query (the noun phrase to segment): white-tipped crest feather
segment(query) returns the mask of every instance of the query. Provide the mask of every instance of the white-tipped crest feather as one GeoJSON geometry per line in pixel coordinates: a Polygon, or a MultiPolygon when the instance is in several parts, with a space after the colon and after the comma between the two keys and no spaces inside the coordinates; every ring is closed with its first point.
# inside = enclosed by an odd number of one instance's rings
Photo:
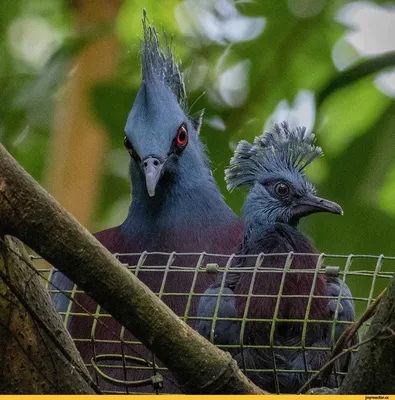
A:
{"type": "Polygon", "coordinates": [[[237,187],[247,185],[252,185],[263,173],[274,172],[278,168],[286,168],[296,170],[303,174],[304,170],[314,159],[323,154],[321,148],[314,145],[315,135],[306,131],[306,127],[297,127],[291,131],[286,121],[275,125],[273,131],[268,131],[255,138],[253,144],[243,140],[238,143],[233,157],[230,162],[230,166],[225,171],[225,179],[227,183],[227,189],[232,190],[237,187]]]}

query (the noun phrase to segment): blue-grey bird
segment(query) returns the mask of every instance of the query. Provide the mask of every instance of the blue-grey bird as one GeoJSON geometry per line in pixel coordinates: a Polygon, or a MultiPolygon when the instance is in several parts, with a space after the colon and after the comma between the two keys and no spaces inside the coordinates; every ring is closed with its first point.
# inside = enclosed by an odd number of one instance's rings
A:
{"type": "MultiPolygon", "coordinates": [[[[202,114],[189,115],[183,77],[179,65],[175,62],[169,43],[161,47],[155,27],[147,26],[145,15],[143,21],[144,33],[142,43],[142,81],[130,113],[126,122],[124,144],[130,156],[130,173],[132,185],[132,199],[127,217],[121,225],[96,233],[96,238],[113,253],[172,252],[204,252],[222,254],[230,254],[242,239],[243,226],[241,221],[226,204],[211,173],[204,146],[199,137],[202,114]]],[[[144,346],[115,343],[120,338],[121,328],[112,318],[101,318],[107,327],[98,324],[94,327],[92,317],[73,315],[68,318],[68,328],[73,337],[80,339],[96,338],[95,347],[90,342],[76,341],[86,363],[90,362],[94,352],[100,354],[118,355],[118,365],[122,367],[121,354],[137,357],[141,354],[151,362],[152,356],[144,346]]],[[[169,295],[165,293],[190,293],[194,275],[193,268],[189,272],[177,270],[156,270],[140,268],[137,276],[153,291],[158,293],[165,278],[163,300],[178,316],[183,316],[187,311],[190,316],[196,315],[198,298],[194,297],[190,309],[186,310],[189,296],[169,295]]],[[[149,379],[154,372],[145,365],[146,370],[138,371],[129,368],[119,374],[112,368],[101,368],[110,377],[124,381],[149,380],[143,386],[143,392],[153,391],[149,379]]],[[[175,257],[174,265],[191,267],[196,265],[199,255],[175,257]]],[[[150,266],[167,265],[168,256],[158,254],[148,256],[144,264],[150,266]]],[[[97,305],[85,294],[75,294],[76,299],[90,312],[95,313],[97,305]]],[[[207,275],[199,274],[194,290],[201,293],[211,283],[207,275]]],[[[166,378],[161,392],[176,392],[180,389],[166,378]]],[[[64,289],[71,283],[59,274],[52,282],[64,289]]],[[[120,256],[120,260],[136,266],[139,256],[120,256]]],[[[65,312],[68,301],[57,296],[57,303],[65,312]]],[[[85,312],[74,304],[72,312],[85,312]]],[[[126,332],[123,340],[132,340],[131,335],[126,332]]],[[[119,390],[115,382],[110,390],[119,390]]],[[[99,383],[106,388],[98,374],[99,383]]],[[[111,364],[104,360],[102,364],[111,364]]],[[[206,257],[204,262],[211,261],[206,257]]]]}
{"type": "MultiPolygon", "coordinates": [[[[277,253],[304,253],[293,257],[289,268],[315,270],[317,262],[317,251],[307,237],[296,229],[302,217],[319,212],[342,214],[342,208],[335,203],[318,197],[315,189],[305,175],[305,167],[322,154],[321,149],[314,145],[314,135],[307,133],[305,128],[290,130],[286,122],[275,126],[273,132],[267,132],[256,138],[253,145],[246,141],[240,142],[225,174],[229,190],[242,186],[251,186],[243,208],[243,216],[245,224],[244,240],[240,250],[241,255],[265,253],[263,268],[279,269],[279,272],[256,273],[251,293],[261,297],[253,297],[246,312],[246,296],[251,286],[252,273],[230,271],[225,278],[226,295],[219,302],[217,316],[233,318],[273,319],[274,315],[282,322],[277,322],[272,332],[272,322],[247,322],[242,337],[243,345],[257,345],[300,346],[302,342],[303,323],[286,321],[305,318],[308,299],[314,283],[314,273],[287,273],[282,288],[282,294],[295,297],[283,297],[277,302],[283,271],[287,257],[277,253]]],[[[318,370],[328,358],[329,351],[292,349],[288,350],[246,348],[235,356],[240,365],[248,369],[277,369],[276,374],[272,372],[250,372],[246,374],[257,384],[270,392],[295,393],[310,376],[306,371],[318,370]],[[294,373],[284,372],[280,370],[300,371],[294,373]]],[[[349,289],[345,284],[340,294],[341,282],[336,278],[327,278],[318,273],[313,291],[313,297],[307,318],[330,321],[334,318],[339,294],[343,297],[338,307],[337,320],[354,321],[354,306],[349,289]],[[334,296],[330,300],[324,296],[334,296]]],[[[240,321],[217,320],[214,329],[210,320],[200,320],[197,330],[207,338],[213,337],[216,344],[228,345],[241,343],[240,321]]],[[[307,323],[304,347],[329,347],[332,343],[330,323],[307,323]]],[[[199,302],[199,316],[213,318],[218,298],[206,296],[199,302]]],[[[219,293],[221,280],[204,292],[214,294],[219,293]]],[[[238,268],[254,265],[250,258],[243,258],[238,268]]],[[[341,333],[348,324],[340,324],[336,327],[335,340],[341,333]]],[[[326,385],[334,385],[333,380],[326,385]]],[[[347,363],[342,363],[342,369],[347,363]]]]}

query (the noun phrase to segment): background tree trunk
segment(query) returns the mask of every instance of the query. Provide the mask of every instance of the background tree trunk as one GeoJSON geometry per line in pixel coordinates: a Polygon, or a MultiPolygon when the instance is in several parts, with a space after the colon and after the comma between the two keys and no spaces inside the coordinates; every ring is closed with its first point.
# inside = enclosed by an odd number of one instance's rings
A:
{"type": "Polygon", "coordinates": [[[48,293],[42,284],[22,244],[12,238],[1,236],[0,241],[0,388],[0,394],[70,394],[93,393],[98,390],[92,380],[70,336],[63,326],[63,321],[55,309],[48,293]]]}
{"type": "MultiPolygon", "coordinates": [[[[91,224],[94,208],[97,198],[100,178],[108,145],[108,134],[103,126],[93,116],[91,104],[91,91],[96,83],[114,75],[116,68],[119,44],[113,29],[108,35],[101,36],[85,47],[69,68],[74,71],[69,76],[62,94],[56,108],[54,131],[51,154],[49,161],[47,176],[48,191],[67,209],[71,212],[80,223],[87,227],[91,224]]],[[[122,2],[118,0],[80,0],[72,2],[76,17],[76,30],[81,34],[85,34],[88,30],[101,25],[114,23],[122,2]]]]}

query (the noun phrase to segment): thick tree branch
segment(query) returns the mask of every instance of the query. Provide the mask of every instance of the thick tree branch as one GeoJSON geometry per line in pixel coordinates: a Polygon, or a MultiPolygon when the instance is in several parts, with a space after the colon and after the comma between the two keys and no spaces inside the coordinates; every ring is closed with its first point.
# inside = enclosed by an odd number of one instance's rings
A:
{"type": "Polygon", "coordinates": [[[7,394],[53,394],[57,393],[70,394],[94,393],[99,391],[90,376],[70,336],[63,326],[63,321],[55,309],[49,296],[39,279],[22,244],[9,237],[0,237],[0,389],[0,393],[7,394]]]}
{"type": "Polygon", "coordinates": [[[114,257],[68,213],[23,170],[0,144],[0,232],[15,236],[33,249],[72,280],[138,338],[158,356],[172,372],[187,393],[220,393],[225,394],[264,393],[243,375],[229,354],[218,349],[183,322],[143,284],[114,257]]]}

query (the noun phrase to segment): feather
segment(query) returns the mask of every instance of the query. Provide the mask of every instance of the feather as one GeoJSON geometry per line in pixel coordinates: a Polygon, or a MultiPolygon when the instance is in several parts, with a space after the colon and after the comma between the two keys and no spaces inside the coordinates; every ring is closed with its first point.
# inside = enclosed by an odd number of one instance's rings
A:
{"type": "Polygon", "coordinates": [[[165,44],[162,49],[156,28],[151,25],[147,25],[147,19],[146,12],[144,9],[142,18],[143,28],[142,53],[142,72],[143,80],[149,80],[155,77],[162,81],[175,95],[179,104],[185,112],[187,109],[187,93],[185,87],[183,75],[181,71],[181,63],[177,63],[172,53],[171,44],[165,32],[163,33],[165,44]]]}
{"type": "Polygon", "coordinates": [[[244,140],[240,141],[236,148],[235,153],[230,162],[230,166],[225,171],[225,178],[228,190],[232,190],[237,187],[246,185],[250,186],[259,180],[260,176],[265,173],[275,172],[279,168],[287,168],[291,171],[295,170],[302,174],[305,168],[316,158],[322,154],[322,149],[314,144],[316,136],[312,133],[308,133],[305,127],[297,127],[291,131],[286,121],[275,125],[273,131],[268,131],[255,138],[253,144],[244,140]]]}

